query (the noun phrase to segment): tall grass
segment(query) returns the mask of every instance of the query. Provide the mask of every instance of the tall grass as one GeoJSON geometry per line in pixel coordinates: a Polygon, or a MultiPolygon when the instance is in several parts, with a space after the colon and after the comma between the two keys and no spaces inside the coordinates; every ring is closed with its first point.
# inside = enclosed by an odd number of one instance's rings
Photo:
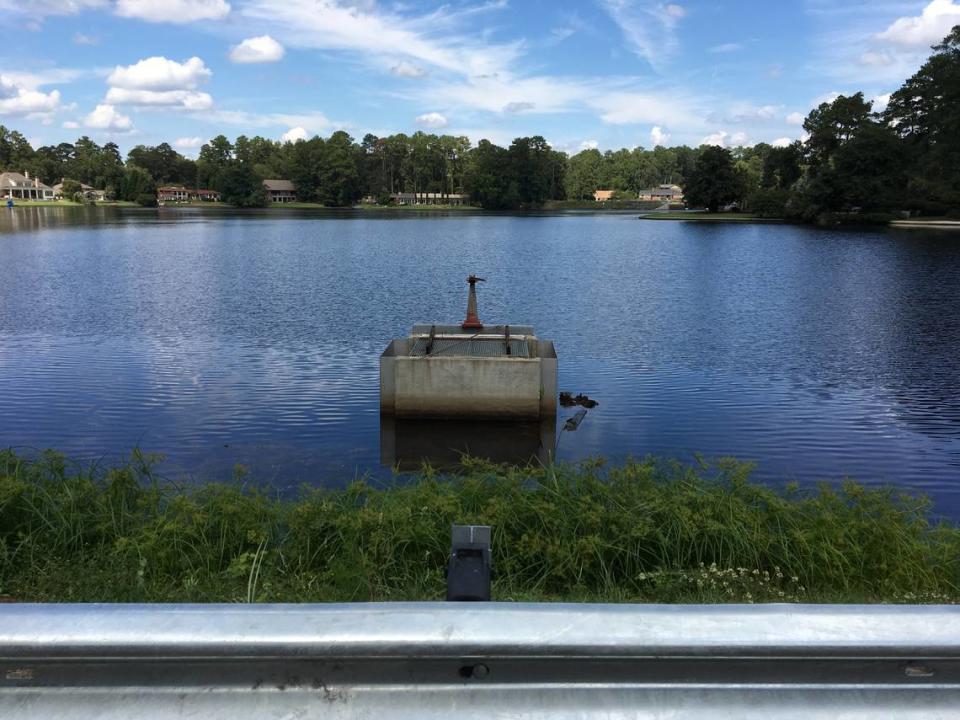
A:
{"type": "Polygon", "coordinates": [[[960,528],[931,522],[928,501],[889,489],[869,489],[855,483],[780,491],[749,482],[749,465],[725,460],[712,467],[686,466],[650,458],[608,468],[601,462],[543,468],[502,467],[467,460],[456,474],[441,476],[430,469],[379,488],[361,481],[337,490],[304,487],[293,498],[241,483],[178,488],[157,478],[155,459],[136,452],[127,465],[105,469],[72,465],[54,452],[30,460],[0,450],[0,595],[22,600],[75,601],[350,601],[442,598],[451,523],[492,524],[496,599],[679,602],[769,601],[948,602],[960,600],[960,528]]]}

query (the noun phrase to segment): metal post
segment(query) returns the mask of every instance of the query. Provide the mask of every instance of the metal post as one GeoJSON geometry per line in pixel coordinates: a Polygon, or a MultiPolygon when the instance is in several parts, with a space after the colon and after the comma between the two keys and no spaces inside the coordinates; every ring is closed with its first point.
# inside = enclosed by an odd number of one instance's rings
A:
{"type": "Polygon", "coordinates": [[[470,275],[467,279],[470,287],[469,291],[466,317],[461,327],[464,329],[481,329],[484,327],[478,316],[476,292],[475,286],[477,282],[484,282],[485,278],[480,278],[474,275],[470,275]]]}
{"type": "Polygon", "coordinates": [[[452,525],[452,534],[451,549],[447,569],[447,601],[489,601],[491,597],[491,527],[475,525],[466,526],[452,525]]]}

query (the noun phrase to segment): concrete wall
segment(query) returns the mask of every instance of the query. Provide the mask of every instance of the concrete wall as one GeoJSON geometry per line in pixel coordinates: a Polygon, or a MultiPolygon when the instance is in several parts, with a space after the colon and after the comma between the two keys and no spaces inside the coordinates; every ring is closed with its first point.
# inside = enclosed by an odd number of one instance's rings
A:
{"type": "MultiPolygon", "coordinates": [[[[445,357],[441,356],[413,358],[400,356],[388,359],[393,368],[394,412],[398,417],[454,417],[458,416],[532,418],[539,417],[541,402],[541,358],[525,359],[501,357],[445,357]]],[[[385,371],[382,362],[381,372],[382,382],[385,371]]]]}
{"type": "Polygon", "coordinates": [[[541,360],[540,412],[542,416],[555,416],[557,412],[558,392],[558,361],[553,342],[549,340],[537,340],[537,353],[541,360]]]}

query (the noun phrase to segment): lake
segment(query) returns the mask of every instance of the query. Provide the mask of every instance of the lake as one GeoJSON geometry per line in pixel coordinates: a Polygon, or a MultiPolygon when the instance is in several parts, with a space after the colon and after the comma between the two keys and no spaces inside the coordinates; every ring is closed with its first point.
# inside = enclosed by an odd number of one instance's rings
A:
{"type": "MultiPolygon", "coordinates": [[[[80,460],[121,458],[135,446],[167,457],[160,470],[169,478],[224,479],[241,463],[255,480],[289,488],[302,482],[340,485],[358,476],[388,477],[380,451],[392,442],[448,441],[438,429],[406,427],[383,439],[378,408],[378,357],[390,338],[405,336],[414,322],[462,320],[470,272],[489,279],[478,287],[482,320],[534,325],[539,336],[555,340],[560,362],[560,387],[599,400],[576,432],[562,432],[557,455],[565,461],[602,456],[614,461],[653,453],[685,460],[730,456],[757,462],[756,478],[772,483],[852,477],[868,484],[887,483],[930,494],[940,512],[960,518],[960,234],[930,230],[833,230],[781,225],[737,225],[642,221],[632,214],[331,213],[275,210],[242,213],[195,209],[18,208],[0,213],[0,444],[24,451],[52,447],[80,460]]],[[[474,449],[503,430],[462,427],[474,449]]],[[[525,430],[532,438],[556,432],[571,410],[563,410],[557,428],[525,430]]]]}

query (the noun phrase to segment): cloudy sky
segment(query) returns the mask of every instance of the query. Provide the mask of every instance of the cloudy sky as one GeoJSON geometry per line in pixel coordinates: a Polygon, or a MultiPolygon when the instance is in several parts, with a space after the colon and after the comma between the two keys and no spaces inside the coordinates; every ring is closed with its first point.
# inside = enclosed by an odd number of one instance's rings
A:
{"type": "Polygon", "coordinates": [[[659,2],[644,0],[476,0],[463,2],[348,0],[0,0],[0,123],[22,132],[36,145],[70,141],[82,134],[128,147],[169,141],[190,156],[212,135],[254,135],[292,139],[344,129],[356,136],[427,130],[507,143],[517,135],[542,134],[556,147],[573,152],[585,147],[613,148],[709,142],[728,145],[790,141],[802,135],[802,116],[823,99],[860,90],[879,103],[920,65],[932,45],[960,23],[960,0],[751,0],[659,2]]]}

